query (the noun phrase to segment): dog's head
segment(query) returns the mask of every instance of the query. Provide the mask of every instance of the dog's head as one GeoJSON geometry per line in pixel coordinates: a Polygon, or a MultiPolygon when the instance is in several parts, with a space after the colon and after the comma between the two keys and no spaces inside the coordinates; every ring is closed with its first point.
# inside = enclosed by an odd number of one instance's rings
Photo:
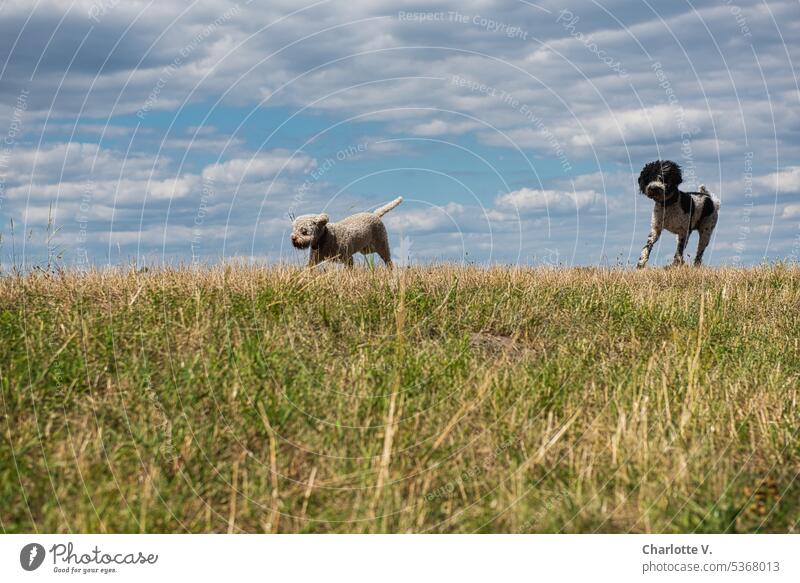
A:
{"type": "Polygon", "coordinates": [[[294,219],[291,237],[292,244],[295,248],[304,249],[316,245],[325,232],[329,218],[327,214],[323,213],[314,215],[303,215],[294,219]]]}
{"type": "Polygon", "coordinates": [[[682,172],[679,165],[669,160],[656,160],[645,165],[642,170],[638,179],[638,182],[641,193],[656,201],[662,201],[676,191],[682,180],[682,172]]]}

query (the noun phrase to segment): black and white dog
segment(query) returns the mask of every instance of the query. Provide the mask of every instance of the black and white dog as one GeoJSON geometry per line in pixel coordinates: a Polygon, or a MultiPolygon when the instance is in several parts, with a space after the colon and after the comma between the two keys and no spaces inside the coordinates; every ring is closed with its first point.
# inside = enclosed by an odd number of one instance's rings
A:
{"type": "Polygon", "coordinates": [[[640,174],[638,181],[640,192],[655,202],[648,239],[641,253],[637,267],[645,268],[652,248],[659,238],[664,228],[677,235],[677,247],[672,265],[680,265],[684,263],[683,254],[688,239],[692,231],[698,231],[699,239],[697,251],[694,261],[695,266],[701,265],[703,255],[717,222],[720,202],[701,185],[698,192],[684,192],[678,189],[682,181],[682,173],[679,165],[669,160],[658,160],[646,164],[640,174]]]}

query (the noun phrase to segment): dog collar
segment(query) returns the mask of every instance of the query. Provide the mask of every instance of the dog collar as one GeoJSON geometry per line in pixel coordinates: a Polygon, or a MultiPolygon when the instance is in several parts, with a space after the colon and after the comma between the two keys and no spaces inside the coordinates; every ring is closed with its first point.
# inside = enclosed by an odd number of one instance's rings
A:
{"type": "Polygon", "coordinates": [[[678,199],[679,195],[679,191],[675,190],[669,197],[664,199],[664,200],[661,204],[664,206],[669,206],[675,203],[678,199]]]}

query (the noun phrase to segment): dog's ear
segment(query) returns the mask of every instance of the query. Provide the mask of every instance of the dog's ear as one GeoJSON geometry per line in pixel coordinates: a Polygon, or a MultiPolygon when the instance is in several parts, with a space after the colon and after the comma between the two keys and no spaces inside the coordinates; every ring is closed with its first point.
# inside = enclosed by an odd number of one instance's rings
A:
{"type": "Polygon", "coordinates": [[[651,181],[648,172],[648,165],[643,168],[639,176],[638,180],[639,190],[644,195],[647,184],[651,181]]]}
{"type": "Polygon", "coordinates": [[[325,213],[320,213],[322,214],[318,215],[316,221],[317,225],[321,227],[326,225],[328,223],[329,219],[328,215],[325,213]]]}
{"type": "Polygon", "coordinates": [[[671,161],[666,161],[662,163],[662,173],[664,181],[668,188],[668,190],[676,189],[682,182],[682,171],[679,165],[671,161]]]}
{"type": "Polygon", "coordinates": [[[645,194],[647,185],[658,177],[661,171],[661,160],[657,160],[648,163],[643,167],[639,176],[638,181],[639,188],[641,193],[645,194]]]}

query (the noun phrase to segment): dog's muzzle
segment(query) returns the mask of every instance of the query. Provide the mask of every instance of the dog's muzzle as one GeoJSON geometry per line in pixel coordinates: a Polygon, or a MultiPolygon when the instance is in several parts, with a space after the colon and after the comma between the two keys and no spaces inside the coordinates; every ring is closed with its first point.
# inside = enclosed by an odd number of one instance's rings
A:
{"type": "Polygon", "coordinates": [[[295,236],[291,236],[291,242],[294,247],[298,249],[303,249],[307,248],[310,244],[310,240],[304,240],[300,238],[295,236]]]}
{"type": "Polygon", "coordinates": [[[666,192],[664,183],[659,181],[653,181],[648,184],[645,190],[646,195],[651,198],[663,198],[666,192]]]}

